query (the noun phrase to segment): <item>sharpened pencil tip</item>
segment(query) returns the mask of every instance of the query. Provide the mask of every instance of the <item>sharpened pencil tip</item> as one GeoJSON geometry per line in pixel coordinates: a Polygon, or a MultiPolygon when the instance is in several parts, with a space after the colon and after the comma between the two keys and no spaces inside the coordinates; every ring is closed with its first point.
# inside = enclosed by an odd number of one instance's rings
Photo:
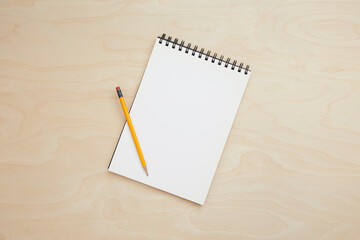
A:
{"type": "Polygon", "coordinates": [[[144,167],[143,165],[143,168],[147,176],[148,176],[148,172],[146,164],[144,167]]]}

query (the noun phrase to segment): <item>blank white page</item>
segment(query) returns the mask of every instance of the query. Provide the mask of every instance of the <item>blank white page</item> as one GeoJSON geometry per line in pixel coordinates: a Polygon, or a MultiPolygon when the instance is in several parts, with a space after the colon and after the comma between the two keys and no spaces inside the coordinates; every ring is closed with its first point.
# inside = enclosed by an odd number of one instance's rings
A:
{"type": "Polygon", "coordinates": [[[191,49],[187,54],[184,46],[180,52],[178,44],[172,49],[172,42],[167,47],[165,39],[160,44],[160,38],[157,38],[149,61],[130,111],[130,115],[144,155],[147,165],[149,176],[146,175],[142,167],[129,129],[126,123],[120,137],[111,162],[109,166],[109,171],[203,205],[207,195],[218,164],[224,148],[251,72],[245,73],[245,69],[238,73],[238,66],[233,71],[230,64],[226,69],[224,61],[218,66],[218,59],[213,64],[210,57],[206,62],[204,53],[200,59],[197,51],[193,57],[191,49]]]}

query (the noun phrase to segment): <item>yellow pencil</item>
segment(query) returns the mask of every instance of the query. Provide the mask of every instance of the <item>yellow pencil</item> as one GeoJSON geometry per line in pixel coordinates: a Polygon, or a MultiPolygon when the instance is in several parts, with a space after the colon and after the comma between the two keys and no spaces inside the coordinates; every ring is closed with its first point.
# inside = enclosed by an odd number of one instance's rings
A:
{"type": "Polygon", "coordinates": [[[146,163],[141,149],[140,146],[138,139],[136,135],[135,130],[133,125],[125,103],[120,87],[116,87],[117,93],[119,97],[120,102],[125,115],[126,120],[128,124],[132,137],[138,153],[141,163],[148,177],[148,173],[146,163]]]}

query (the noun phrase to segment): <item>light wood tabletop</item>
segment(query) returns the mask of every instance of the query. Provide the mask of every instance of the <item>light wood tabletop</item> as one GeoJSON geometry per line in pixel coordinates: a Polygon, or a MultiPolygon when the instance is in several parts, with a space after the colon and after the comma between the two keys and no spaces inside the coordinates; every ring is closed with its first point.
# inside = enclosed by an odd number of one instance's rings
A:
{"type": "Polygon", "coordinates": [[[100,1],[96,0],[66,1],[6,0],[0,2],[0,239],[251,239],[322,239],[331,240],[360,239],[360,1],[100,1]],[[252,73],[204,207],[108,172],[107,168],[125,120],[115,90],[118,85],[122,87],[127,105],[131,105],[143,74],[155,40],[162,32],[250,65],[252,73]]]}

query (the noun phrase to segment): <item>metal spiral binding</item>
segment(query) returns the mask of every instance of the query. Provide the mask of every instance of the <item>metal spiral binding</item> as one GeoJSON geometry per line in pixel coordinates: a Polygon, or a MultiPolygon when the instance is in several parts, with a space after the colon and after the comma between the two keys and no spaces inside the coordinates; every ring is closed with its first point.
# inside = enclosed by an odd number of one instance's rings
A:
{"type": "Polygon", "coordinates": [[[227,68],[231,66],[230,70],[235,70],[237,67],[237,71],[241,73],[243,69],[244,70],[244,74],[248,74],[250,65],[248,65],[244,68],[242,63],[241,62],[238,66],[236,60],[235,60],[231,63],[229,58],[228,57],[225,61],[223,55],[221,55],[219,59],[216,52],[211,55],[211,51],[207,51],[205,55],[205,49],[203,47],[199,52],[197,44],[193,47],[195,48],[191,48],[191,43],[186,44],[185,46],[185,41],[181,41],[179,44],[179,40],[176,38],[172,41],[172,37],[168,36],[166,40],[166,34],[162,34],[162,35],[159,39],[158,43],[161,44],[165,41],[165,46],[169,46],[170,45],[174,50],[177,45],[178,47],[178,51],[182,51],[184,48],[187,55],[190,51],[192,56],[196,56],[194,55],[197,54],[198,58],[202,58],[202,56],[205,56],[204,60],[208,61],[210,57],[212,63],[218,62],[216,63],[221,66],[224,61],[224,67],[227,68]]]}

